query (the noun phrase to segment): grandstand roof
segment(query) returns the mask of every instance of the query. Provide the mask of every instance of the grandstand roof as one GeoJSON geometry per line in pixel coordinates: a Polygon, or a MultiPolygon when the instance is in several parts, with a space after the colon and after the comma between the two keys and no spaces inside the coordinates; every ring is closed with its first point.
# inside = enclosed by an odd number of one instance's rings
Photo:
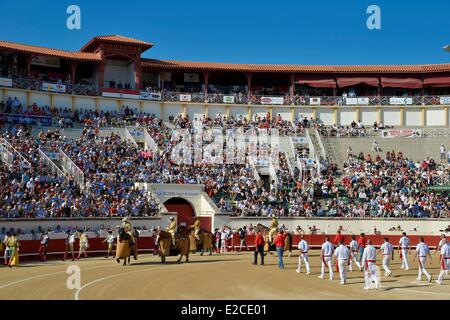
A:
{"type": "Polygon", "coordinates": [[[118,43],[136,45],[142,48],[143,50],[144,51],[154,46],[152,45],[154,44],[143,41],[119,35],[107,35],[103,36],[97,36],[93,38],[86,44],[80,49],[80,51],[85,52],[91,50],[98,43],[105,42],[118,43]]]}
{"type": "Polygon", "coordinates": [[[440,72],[450,72],[450,63],[446,64],[407,65],[371,65],[349,66],[331,66],[309,65],[296,65],[274,64],[239,64],[227,63],[205,62],[182,61],[168,60],[142,59],[142,63],[143,67],[170,69],[186,69],[212,71],[228,71],[251,72],[268,72],[297,73],[301,72],[308,73],[318,72],[329,73],[417,73],[440,72]]]}
{"type": "Polygon", "coordinates": [[[25,53],[37,54],[38,55],[54,56],[62,58],[74,60],[93,61],[101,61],[100,55],[94,53],[82,52],[78,52],[55,49],[44,47],[17,43],[5,41],[0,41],[0,49],[3,49],[25,53]]]}
{"type": "MultiPolygon", "coordinates": [[[[166,69],[196,70],[205,71],[226,71],[245,72],[300,73],[328,73],[332,74],[337,73],[371,73],[375,74],[386,73],[413,73],[417,74],[424,73],[450,72],[450,63],[440,64],[404,65],[355,65],[351,66],[311,65],[279,64],[246,64],[211,62],[180,61],[174,60],[142,59],[142,66],[147,68],[166,69]]],[[[94,50],[98,44],[103,42],[127,44],[138,46],[144,51],[152,47],[152,43],[119,35],[95,36],[78,51],[69,51],[6,41],[0,41],[0,49],[33,54],[40,55],[54,56],[71,60],[90,61],[101,61],[100,54],[89,52],[94,50]]]]}

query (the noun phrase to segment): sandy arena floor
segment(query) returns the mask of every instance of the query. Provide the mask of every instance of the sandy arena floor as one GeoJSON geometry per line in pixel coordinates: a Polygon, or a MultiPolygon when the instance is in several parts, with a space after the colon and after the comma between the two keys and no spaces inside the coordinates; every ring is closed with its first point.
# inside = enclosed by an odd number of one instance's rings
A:
{"type": "Polygon", "coordinates": [[[192,255],[189,263],[176,264],[176,257],[169,257],[166,264],[161,264],[158,256],[150,255],[142,255],[128,267],[117,264],[113,259],[93,258],[77,261],[56,261],[25,263],[15,268],[0,267],[0,299],[44,299],[48,300],[67,299],[450,299],[450,280],[448,276],[441,287],[434,282],[439,272],[437,256],[433,256],[433,264],[426,267],[433,277],[432,283],[417,281],[417,262],[412,262],[410,271],[401,271],[397,253],[392,267],[393,273],[389,278],[382,277],[382,291],[363,290],[364,281],[362,272],[356,271],[348,274],[348,285],[339,285],[337,273],[334,281],[317,279],[320,272],[318,251],[311,252],[312,271],[311,275],[295,273],[298,259],[296,255],[290,258],[285,257],[285,271],[278,269],[275,255],[266,257],[266,266],[253,266],[251,253],[238,253],[216,254],[209,256],[192,255]],[[69,290],[65,284],[69,275],[65,272],[72,263],[78,265],[81,270],[81,289],[69,290]]]}

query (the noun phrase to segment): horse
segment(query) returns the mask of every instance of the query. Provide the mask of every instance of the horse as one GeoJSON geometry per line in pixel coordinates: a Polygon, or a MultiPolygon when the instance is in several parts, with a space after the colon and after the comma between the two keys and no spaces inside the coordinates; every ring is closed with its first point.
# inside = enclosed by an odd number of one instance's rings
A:
{"type": "Polygon", "coordinates": [[[123,265],[125,266],[127,264],[127,260],[128,260],[128,264],[130,264],[130,258],[132,254],[136,260],[137,256],[137,248],[135,243],[133,246],[130,244],[131,240],[131,236],[127,233],[123,227],[122,226],[119,230],[118,239],[117,237],[116,259],[117,263],[120,263],[120,259],[124,259],[123,265]]]}
{"type": "Polygon", "coordinates": [[[212,256],[212,252],[215,245],[214,240],[214,235],[210,232],[206,230],[202,229],[200,231],[198,235],[199,235],[200,239],[195,238],[195,230],[192,228],[189,229],[190,235],[189,234],[190,244],[190,251],[192,252],[196,252],[201,251],[200,255],[203,255],[205,251],[208,251],[210,256],[211,254],[212,256]]]}
{"type": "Polygon", "coordinates": [[[158,235],[157,242],[158,252],[160,256],[162,263],[165,263],[167,256],[180,255],[179,259],[177,259],[177,263],[181,263],[182,257],[185,256],[187,262],[189,262],[189,234],[185,226],[179,226],[175,235],[175,247],[172,247],[172,238],[170,233],[163,230],[159,230],[157,234],[158,235]]]}
{"type": "MultiPolygon", "coordinates": [[[[271,253],[271,251],[276,251],[275,245],[269,241],[269,233],[270,229],[262,224],[258,223],[256,227],[257,232],[261,232],[262,235],[265,241],[264,251],[267,252],[271,253]]],[[[291,234],[286,232],[285,245],[284,250],[289,252],[289,256],[291,255],[292,249],[292,236],[291,234]]]]}

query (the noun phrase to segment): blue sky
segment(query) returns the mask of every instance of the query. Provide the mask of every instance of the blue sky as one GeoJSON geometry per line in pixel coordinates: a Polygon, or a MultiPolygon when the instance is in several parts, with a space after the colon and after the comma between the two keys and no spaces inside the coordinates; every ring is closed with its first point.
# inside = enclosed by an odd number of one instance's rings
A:
{"type": "Polygon", "coordinates": [[[443,45],[450,43],[450,0],[381,0],[289,1],[285,0],[271,1],[262,0],[258,1],[230,0],[221,2],[212,0],[178,1],[149,1],[55,0],[34,0],[22,1],[0,0],[0,39],[69,50],[77,50],[92,37],[98,35],[119,34],[155,43],[154,47],[145,53],[143,57],[184,60],[251,63],[278,63],[338,65],[357,64],[413,64],[450,62],[450,54],[442,50],[443,45]],[[66,9],[71,3],[81,7],[81,30],[70,31],[66,27],[66,9]],[[366,28],[367,7],[373,3],[381,7],[381,30],[370,30],[366,28]]]}

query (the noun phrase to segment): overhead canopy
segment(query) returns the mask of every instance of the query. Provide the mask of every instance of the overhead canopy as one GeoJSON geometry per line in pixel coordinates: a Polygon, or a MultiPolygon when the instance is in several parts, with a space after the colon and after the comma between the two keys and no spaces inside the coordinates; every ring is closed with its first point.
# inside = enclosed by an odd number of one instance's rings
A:
{"type": "Polygon", "coordinates": [[[423,82],[424,87],[425,86],[434,87],[450,87],[450,76],[442,76],[438,77],[426,77],[423,82]]]}
{"type": "Polygon", "coordinates": [[[307,85],[314,88],[336,88],[337,86],[335,79],[330,77],[313,77],[301,76],[296,78],[296,83],[300,85],[307,85]]]}
{"type": "Polygon", "coordinates": [[[339,77],[341,78],[337,78],[337,84],[338,84],[340,88],[348,87],[360,84],[365,84],[371,86],[378,87],[379,83],[379,79],[376,77],[339,77]]]}
{"type": "Polygon", "coordinates": [[[382,77],[381,79],[381,83],[383,87],[399,88],[416,89],[422,88],[422,80],[417,78],[400,78],[382,77]]]}

